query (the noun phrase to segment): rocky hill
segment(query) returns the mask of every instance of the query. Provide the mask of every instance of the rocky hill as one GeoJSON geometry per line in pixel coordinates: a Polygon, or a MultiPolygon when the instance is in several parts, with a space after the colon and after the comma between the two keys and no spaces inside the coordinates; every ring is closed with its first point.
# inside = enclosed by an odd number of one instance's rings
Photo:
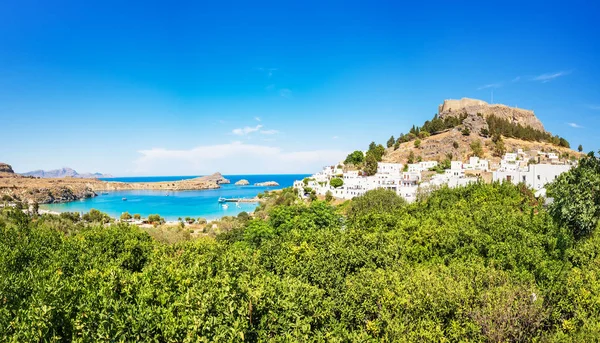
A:
{"type": "Polygon", "coordinates": [[[463,98],[459,100],[446,100],[438,106],[438,114],[441,119],[450,116],[458,116],[464,113],[473,117],[479,113],[486,118],[491,115],[504,119],[514,124],[519,124],[523,126],[527,126],[540,131],[545,131],[543,124],[535,115],[533,111],[512,107],[500,104],[489,104],[484,101],[475,99],[463,98]]]}
{"type": "MultiPolygon", "coordinates": [[[[419,159],[426,160],[433,160],[442,161],[450,157],[451,160],[456,160],[467,161],[469,157],[473,156],[473,151],[470,145],[479,140],[482,148],[482,158],[488,159],[494,163],[500,161],[500,157],[496,155],[495,144],[490,137],[483,137],[477,134],[472,131],[469,135],[464,135],[459,127],[443,133],[420,139],[420,144],[416,148],[414,141],[406,142],[399,145],[397,149],[393,147],[386,149],[382,162],[402,163],[407,164],[412,151],[415,161],[419,159]]],[[[567,159],[574,158],[578,158],[584,155],[567,148],[554,145],[550,143],[529,141],[505,137],[503,140],[506,152],[511,152],[520,149],[527,151],[536,150],[534,151],[555,152],[567,159]]]]}
{"type": "Polygon", "coordinates": [[[80,178],[110,178],[113,176],[109,174],[95,173],[79,173],[73,169],[66,167],[62,167],[64,168],[46,171],[40,170],[30,171],[32,172],[21,173],[21,175],[26,176],[38,177],[43,178],[61,178],[65,177],[80,178]]]}
{"type": "Polygon", "coordinates": [[[14,172],[11,166],[11,165],[5,163],[1,163],[0,161],[0,173],[3,173],[14,174],[14,172]]]}
{"type": "MultiPolygon", "coordinates": [[[[562,160],[579,158],[584,155],[570,149],[569,142],[563,138],[546,131],[542,123],[532,111],[496,104],[491,105],[481,100],[463,98],[459,100],[445,100],[438,108],[438,113],[430,120],[425,121],[422,126],[413,126],[408,133],[403,133],[396,137],[392,136],[387,142],[387,148],[380,144],[371,143],[365,156],[359,151],[349,154],[345,162],[351,168],[360,168],[367,173],[372,173],[376,170],[375,161],[399,163],[413,163],[423,160],[436,160],[440,162],[447,160],[456,160],[467,161],[470,156],[477,156],[490,160],[492,164],[499,161],[502,155],[507,152],[513,152],[519,149],[535,153],[531,155],[538,156],[537,152],[557,153],[562,160]]],[[[542,163],[543,156],[539,154],[542,163]]]]}

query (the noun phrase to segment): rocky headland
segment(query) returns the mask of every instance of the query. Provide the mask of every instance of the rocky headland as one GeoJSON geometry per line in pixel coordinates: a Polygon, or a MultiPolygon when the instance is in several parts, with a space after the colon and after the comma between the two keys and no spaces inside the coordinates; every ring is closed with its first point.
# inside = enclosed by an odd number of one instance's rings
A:
{"type": "Polygon", "coordinates": [[[0,196],[7,195],[16,200],[29,203],[36,202],[41,204],[73,201],[97,196],[97,192],[123,190],[198,190],[219,188],[221,184],[231,183],[219,173],[191,179],[178,181],[129,183],[70,177],[56,178],[40,178],[15,174],[10,165],[0,162],[0,196]]]}

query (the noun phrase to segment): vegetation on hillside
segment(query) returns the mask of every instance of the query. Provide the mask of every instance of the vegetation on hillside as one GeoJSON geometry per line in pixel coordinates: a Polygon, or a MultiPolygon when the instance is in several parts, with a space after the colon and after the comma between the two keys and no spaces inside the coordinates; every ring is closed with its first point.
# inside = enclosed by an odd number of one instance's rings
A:
{"type": "Polygon", "coordinates": [[[0,211],[0,340],[10,342],[54,341],[150,341],[154,342],[263,341],[473,341],[503,342],[542,341],[595,341],[600,334],[600,236],[598,229],[600,160],[590,155],[571,171],[562,175],[548,190],[555,200],[548,212],[528,188],[507,183],[476,184],[454,189],[442,188],[410,205],[391,191],[374,190],[337,208],[324,201],[301,202],[292,190],[266,194],[254,217],[235,218],[235,226],[215,238],[206,237],[170,244],[161,243],[137,227],[129,224],[102,224],[103,217],[95,225],[65,216],[31,217],[13,208],[0,211]]]}
{"type": "Polygon", "coordinates": [[[503,135],[502,136],[521,139],[529,141],[538,141],[551,143],[555,145],[567,148],[571,148],[569,142],[565,139],[557,135],[553,136],[547,132],[534,129],[529,126],[523,126],[519,124],[512,123],[505,119],[493,115],[489,115],[486,119],[489,129],[489,134],[497,136],[503,135]]]}

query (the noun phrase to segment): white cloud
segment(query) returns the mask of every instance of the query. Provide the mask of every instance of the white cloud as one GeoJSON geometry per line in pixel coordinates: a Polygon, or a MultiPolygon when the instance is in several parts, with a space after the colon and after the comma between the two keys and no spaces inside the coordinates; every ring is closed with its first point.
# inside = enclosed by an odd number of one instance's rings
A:
{"type": "Polygon", "coordinates": [[[549,82],[559,77],[564,76],[570,74],[570,71],[558,71],[560,72],[551,73],[547,73],[539,75],[533,78],[534,81],[540,81],[543,83],[549,82]]]}
{"type": "Polygon", "coordinates": [[[259,117],[254,117],[255,120],[259,122],[261,121],[261,118],[259,117]]]}
{"type": "Polygon", "coordinates": [[[292,91],[290,89],[284,88],[279,91],[280,96],[286,98],[291,98],[292,96],[292,91]]]}
{"type": "Polygon", "coordinates": [[[481,90],[491,88],[498,88],[502,86],[502,84],[500,83],[492,83],[494,84],[489,84],[479,87],[478,90],[481,90]]]}
{"type": "Polygon", "coordinates": [[[277,134],[280,132],[277,130],[269,129],[271,130],[261,130],[260,133],[266,135],[272,135],[277,134]]]}
{"type": "Polygon", "coordinates": [[[336,140],[340,137],[336,136],[333,136],[332,139],[334,140],[336,140]]]}
{"type": "Polygon", "coordinates": [[[260,125],[255,126],[257,127],[251,127],[237,128],[233,130],[232,131],[233,134],[242,136],[254,132],[258,131],[264,126],[260,125]]]}
{"type": "Polygon", "coordinates": [[[204,175],[219,171],[225,174],[263,173],[310,173],[319,170],[323,165],[335,163],[343,158],[348,152],[336,150],[285,151],[278,147],[263,145],[246,144],[239,141],[225,144],[200,146],[186,150],[172,150],[160,148],[155,148],[138,151],[142,155],[133,162],[135,173],[149,175],[204,175]]]}
{"type": "Polygon", "coordinates": [[[570,126],[570,127],[577,128],[582,128],[584,127],[576,123],[571,122],[566,124],[570,126]]]}

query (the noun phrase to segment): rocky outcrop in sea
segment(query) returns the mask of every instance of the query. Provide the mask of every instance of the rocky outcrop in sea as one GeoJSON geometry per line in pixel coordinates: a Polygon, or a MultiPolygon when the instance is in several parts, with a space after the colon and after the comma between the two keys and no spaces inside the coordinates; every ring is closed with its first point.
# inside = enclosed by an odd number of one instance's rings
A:
{"type": "Polygon", "coordinates": [[[238,181],[234,184],[237,186],[245,186],[250,184],[248,180],[244,179],[242,179],[238,181]]]}
{"type": "Polygon", "coordinates": [[[277,182],[273,181],[268,181],[266,182],[256,183],[253,185],[261,187],[266,187],[279,186],[279,184],[277,182]]]}

